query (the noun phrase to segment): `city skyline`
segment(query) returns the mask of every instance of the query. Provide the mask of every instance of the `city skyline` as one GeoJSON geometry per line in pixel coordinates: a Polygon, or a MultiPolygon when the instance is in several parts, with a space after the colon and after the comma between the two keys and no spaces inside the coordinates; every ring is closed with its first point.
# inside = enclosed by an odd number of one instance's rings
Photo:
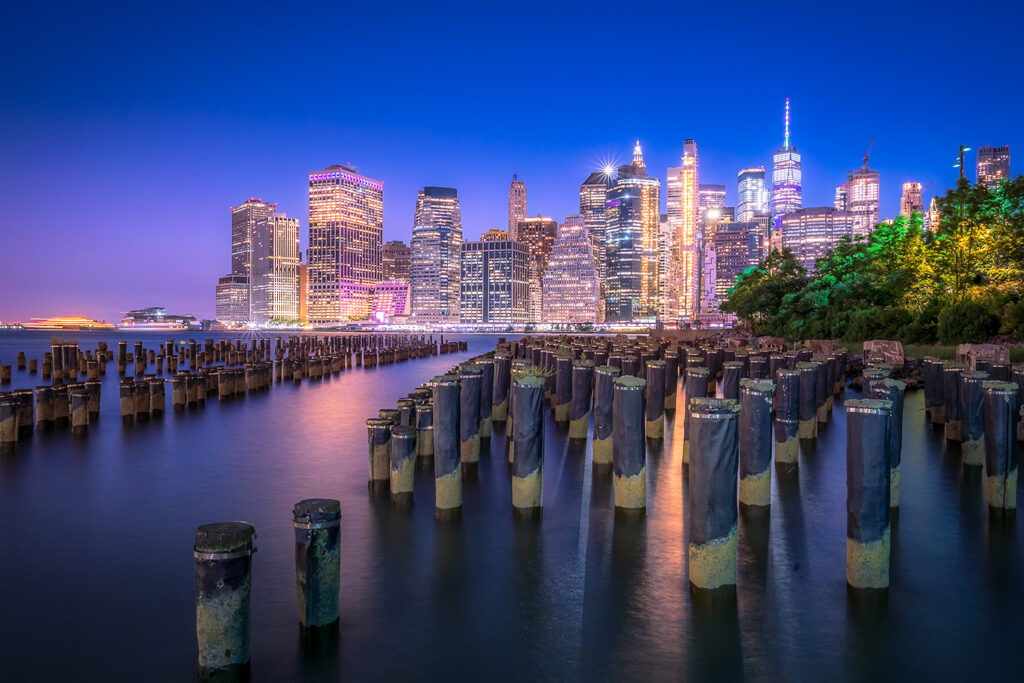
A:
{"type": "Polygon", "coordinates": [[[921,182],[924,205],[955,182],[956,145],[970,145],[967,178],[974,180],[973,157],[981,146],[1024,148],[1015,114],[1021,93],[1011,44],[998,42],[987,48],[987,68],[980,72],[947,57],[949,34],[982,35],[989,25],[1021,14],[1013,5],[996,3],[955,22],[944,13],[889,6],[886,23],[848,22],[839,8],[816,8],[815,20],[798,17],[791,28],[795,64],[783,82],[756,79],[733,106],[706,107],[693,94],[713,91],[740,71],[741,58],[720,47],[768,43],[761,22],[732,22],[724,8],[689,8],[688,25],[731,27],[726,36],[707,31],[686,44],[689,51],[715,47],[714,55],[683,90],[669,86],[680,41],[674,30],[685,8],[652,6],[652,27],[642,45],[649,68],[639,73],[625,63],[614,63],[599,73],[579,70],[577,50],[560,39],[568,29],[614,48],[618,35],[600,7],[582,14],[569,7],[553,8],[539,28],[527,6],[505,22],[500,33],[474,30],[476,20],[457,12],[420,10],[384,17],[368,8],[327,8],[323,21],[275,10],[277,40],[326,40],[328,26],[344,17],[352,53],[366,54],[375,67],[358,98],[348,96],[347,73],[303,70],[297,54],[243,50],[243,37],[263,25],[259,6],[244,15],[228,7],[210,8],[203,23],[155,14],[157,9],[74,8],[44,22],[41,8],[24,7],[12,19],[10,53],[26,55],[10,66],[2,100],[0,181],[18,257],[0,276],[3,291],[13,291],[47,261],[50,247],[35,237],[43,233],[81,255],[39,286],[0,306],[0,320],[23,320],[34,315],[81,313],[113,320],[129,309],[155,305],[212,317],[210,284],[230,270],[223,257],[223,224],[226,208],[259,196],[300,221],[301,251],[308,253],[307,173],[333,163],[349,164],[385,185],[383,240],[408,239],[416,190],[429,185],[458,188],[467,240],[507,223],[507,188],[513,172],[529,187],[530,211],[558,219],[578,211],[578,184],[595,168],[628,162],[631,145],[639,138],[654,178],[678,163],[686,137],[700,145],[702,182],[727,185],[727,204],[735,205],[735,174],[743,168],[770,164],[781,139],[781,106],[791,99],[793,140],[802,154],[803,206],[830,206],[835,189],[856,166],[873,137],[872,166],[881,176],[881,216],[897,215],[903,181],[921,182]],[[610,116],[590,116],[575,107],[532,107],[515,104],[498,75],[514,67],[518,79],[532,84],[531,100],[564,101],[626,75],[660,97],[656,104],[610,116]],[[834,64],[846,62],[850,44],[889,39],[892,25],[914,26],[914,30],[835,86],[834,64]],[[467,49],[476,56],[447,87],[423,92],[421,71],[385,47],[400,42],[429,65],[464,64],[467,49]],[[257,108],[240,106],[235,86],[254,79],[277,88],[276,97],[257,108]],[[970,74],[972,95],[922,109],[920,100],[970,74]],[[181,280],[166,241],[171,234],[189,246],[189,277],[181,280]],[[184,204],[190,215],[185,223],[152,207],[169,200],[184,204]],[[551,38],[551,50],[523,52],[521,35],[551,38]],[[886,62],[910,67],[916,96],[908,96],[906,70],[874,68],[886,62]],[[41,181],[56,168],[72,170],[58,187],[41,181]],[[315,77],[334,94],[308,98],[315,77]],[[91,276],[97,261],[117,265],[102,277],[91,276]],[[820,21],[832,26],[827,36],[811,30],[820,21]],[[850,99],[849,92],[871,93],[869,98],[850,99]],[[423,97],[410,108],[413,89],[423,97]],[[203,55],[185,46],[204,44],[203,55]]]}

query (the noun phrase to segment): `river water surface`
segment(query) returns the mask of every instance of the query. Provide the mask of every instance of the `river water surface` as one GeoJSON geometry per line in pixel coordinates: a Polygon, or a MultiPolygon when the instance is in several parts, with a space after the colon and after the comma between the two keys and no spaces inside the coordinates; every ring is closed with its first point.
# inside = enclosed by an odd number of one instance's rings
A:
{"type": "MultiPolygon", "coordinates": [[[[196,661],[192,543],[199,524],[239,519],[255,524],[258,550],[253,560],[252,667],[254,680],[911,680],[1016,679],[1024,631],[1024,540],[1016,522],[988,516],[980,473],[964,473],[958,450],[925,422],[922,391],[907,395],[900,513],[893,525],[892,584],[885,602],[866,605],[849,597],[845,582],[845,423],[841,400],[817,441],[802,451],[798,475],[773,474],[771,514],[757,519],[741,515],[736,599],[710,603],[692,598],[687,581],[687,471],[681,463],[682,420],[668,417],[664,442],[648,444],[648,515],[640,521],[615,518],[610,477],[593,477],[589,447],[569,445],[566,431],[547,416],[542,521],[514,521],[505,440],[498,432],[483,449],[477,478],[465,481],[463,517],[453,525],[434,522],[432,473],[418,471],[413,510],[402,512],[367,494],[366,419],[454,363],[494,348],[496,337],[466,335],[470,351],[366,370],[356,368],[321,382],[275,384],[269,392],[123,428],[119,415],[116,366],[111,362],[104,382],[101,417],[81,439],[65,431],[37,435],[0,459],[0,678],[7,681],[194,680],[196,661]],[[311,650],[299,640],[291,508],[309,496],[339,498],[342,506],[341,623],[337,646],[311,650]]],[[[12,365],[18,349],[41,360],[51,334],[0,331],[0,362],[12,365]]],[[[84,348],[142,338],[153,349],[168,333],[68,333],[84,348]]],[[[11,388],[34,386],[42,379],[16,370],[11,388]]]]}

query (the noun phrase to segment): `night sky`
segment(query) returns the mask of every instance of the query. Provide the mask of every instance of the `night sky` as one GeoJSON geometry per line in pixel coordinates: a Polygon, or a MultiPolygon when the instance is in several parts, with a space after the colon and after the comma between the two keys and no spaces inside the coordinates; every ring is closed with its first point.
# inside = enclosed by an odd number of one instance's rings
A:
{"type": "Polygon", "coordinates": [[[384,183],[384,238],[409,240],[416,190],[426,184],[458,187],[467,239],[506,224],[506,194],[513,171],[528,184],[529,212],[558,218],[577,210],[578,183],[606,161],[626,162],[638,137],[651,174],[664,180],[666,167],[677,164],[685,137],[701,146],[701,182],[726,184],[733,205],[737,170],[750,164],[770,167],[772,151],[781,143],[784,97],[793,101],[793,142],[803,154],[804,206],[831,205],[834,189],[860,161],[872,137],[871,167],[880,169],[883,217],[897,213],[902,181],[934,182],[924,200],[954,182],[956,145],[1010,144],[1014,155],[1024,155],[1024,82],[1018,38],[1024,12],[1016,3],[890,2],[800,3],[388,3],[238,3],[8,3],[3,10],[4,44],[0,85],[0,196],[4,205],[0,273],[0,321],[73,313],[115,321],[128,309],[162,304],[172,311],[213,317],[215,280],[229,270],[230,207],[254,195],[301,219],[303,250],[306,243],[306,174],[332,163],[349,163],[384,183]]]}

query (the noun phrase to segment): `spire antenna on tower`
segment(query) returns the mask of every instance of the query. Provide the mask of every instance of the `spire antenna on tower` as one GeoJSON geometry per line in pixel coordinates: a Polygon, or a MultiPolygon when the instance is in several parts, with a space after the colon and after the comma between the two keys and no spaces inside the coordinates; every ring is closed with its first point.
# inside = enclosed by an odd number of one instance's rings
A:
{"type": "Polygon", "coordinates": [[[789,149],[790,143],[790,102],[788,96],[785,101],[785,124],[784,147],[789,149]]]}

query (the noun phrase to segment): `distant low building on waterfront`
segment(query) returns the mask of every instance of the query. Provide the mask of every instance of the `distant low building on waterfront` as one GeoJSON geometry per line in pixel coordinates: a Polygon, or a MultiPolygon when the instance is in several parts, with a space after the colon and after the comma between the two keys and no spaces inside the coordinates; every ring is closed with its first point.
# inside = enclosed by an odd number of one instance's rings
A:
{"type": "Polygon", "coordinates": [[[75,316],[57,316],[59,317],[41,318],[31,318],[28,322],[22,323],[22,327],[29,329],[60,330],[79,330],[102,329],[114,329],[114,325],[106,322],[75,316]]]}
{"type": "Polygon", "coordinates": [[[121,327],[129,327],[137,329],[185,329],[200,326],[199,320],[192,315],[167,314],[165,307],[150,307],[131,311],[125,313],[121,323],[121,327]]]}

